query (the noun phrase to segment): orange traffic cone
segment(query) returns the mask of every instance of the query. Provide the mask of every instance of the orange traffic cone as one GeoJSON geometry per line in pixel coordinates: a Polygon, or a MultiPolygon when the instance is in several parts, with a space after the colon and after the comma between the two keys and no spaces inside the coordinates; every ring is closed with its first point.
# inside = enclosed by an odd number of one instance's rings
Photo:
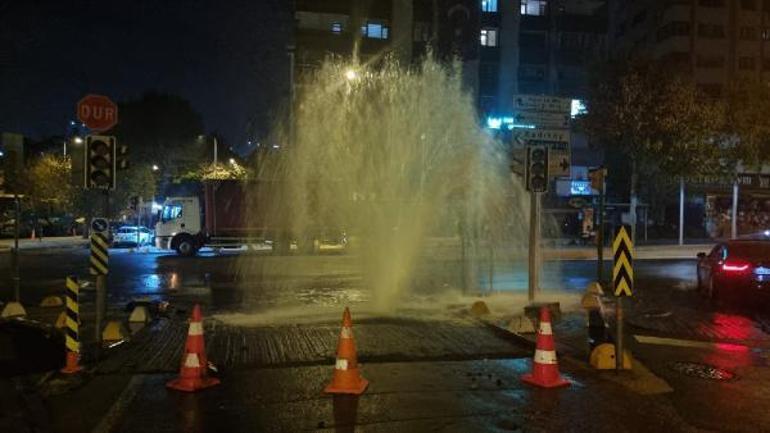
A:
{"type": "Polygon", "coordinates": [[[331,383],[325,388],[324,392],[335,394],[353,394],[358,395],[362,394],[368,385],[368,381],[361,376],[358,367],[355,343],[353,338],[351,317],[349,309],[346,306],[343,316],[342,327],[338,343],[336,360],[334,373],[331,383]]]}
{"type": "Polygon", "coordinates": [[[197,303],[193,309],[188,330],[188,336],[185,345],[185,352],[183,355],[179,377],[168,382],[166,386],[170,388],[182,391],[192,392],[219,384],[219,379],[208,376],[208,362],[205,353],[203,330],[202,317],[200,308],[197,303]]]}
{"type": "Polygon", "coordinates": [[[79,353],[73,351],[67,350],[66,357],[66,362],[65,367],[60,370],[61,373],[68,374],[73,374],[78,372],[82,370],[82,366],[79,365],[79,353]]]}
{"type": "Polygon", "coordinates": [[[559,370],[552,331],[550,315],[550,310],[546,307],[542,307],[540,310],[539,328],[537,333],[536,348],[533,361],[533,368],[531,373],[521,376],[521,380],[526,383],[536,386],[547,388],[561,387],[570,385],[570,382],[561,377],[559,370]]]}

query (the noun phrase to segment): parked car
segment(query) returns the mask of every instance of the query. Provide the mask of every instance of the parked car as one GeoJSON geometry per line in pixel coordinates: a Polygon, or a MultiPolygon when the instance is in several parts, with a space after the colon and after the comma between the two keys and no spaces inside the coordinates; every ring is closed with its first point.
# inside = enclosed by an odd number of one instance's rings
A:
{"type": "Polygon", "coordinates": [[[154,235],[153,231],[145,227],[129,226],[124,226],[117,229],[114,233],[112,242],[113,246],[134,246],[151,245],[154,241],[154,235]]]}
{"type": "Polygon", "coordinates": [[[698,254],[697,271],[697,278],[698,290],[710,299],[717,301],[725,301],[729,300],[754,302],[770,300],[770,241],[764,240],[732,240],[718,244],[707,254],[702,252],[698,254]]]}

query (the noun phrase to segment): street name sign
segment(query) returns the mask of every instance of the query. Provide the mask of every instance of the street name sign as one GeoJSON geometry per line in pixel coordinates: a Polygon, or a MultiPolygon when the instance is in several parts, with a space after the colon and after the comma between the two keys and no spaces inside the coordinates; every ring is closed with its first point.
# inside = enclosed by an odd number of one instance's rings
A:
{"type": "Polygon", "coordinates": [[[568,98],[540,95],[514,95],[514,109],[518,111],[532,111],[541,112],[564,113],[569,114],[571,111],[572,100],[568,98]]]}
{"type": "Polygon", "coordinates": [[[570,115],[569,112],[564,113],[544,112],[522,111],[517,111],[514,117],[517,124],[529,125],[533,125],[538,128],[561,128],[565,129],[569,128],[570,115]]]}

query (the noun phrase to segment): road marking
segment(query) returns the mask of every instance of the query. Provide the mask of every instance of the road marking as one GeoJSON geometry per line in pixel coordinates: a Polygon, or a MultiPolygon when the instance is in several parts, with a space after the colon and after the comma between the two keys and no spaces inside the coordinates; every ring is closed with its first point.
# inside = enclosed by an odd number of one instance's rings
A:
{"type": "Polygon", "coordinates": [[[700,341],[679,339],[659,337],[638,335],[633,335],[637,342],[644,344],[662,345],[666,346],[683,347],[695,348],[716,349],[730,351],[745,351],[750,349],[749,347],[744,345],[731,343],[720,343],[700,341]]]}
{"type": "Polygon", "coordinates": [[[146,375],[133,375],[119,396],[99,423],[92,431],[92,433],[108,433],[112,431],[123,416],[137,395],[139,388],[143,383],[145,379],[146,375]]]}

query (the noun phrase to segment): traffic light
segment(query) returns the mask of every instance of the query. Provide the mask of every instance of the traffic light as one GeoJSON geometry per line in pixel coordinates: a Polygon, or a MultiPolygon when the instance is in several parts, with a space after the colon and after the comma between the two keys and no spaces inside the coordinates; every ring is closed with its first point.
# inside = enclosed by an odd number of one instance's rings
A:
{"type": "Polygon", "coordinates": [[[128,149],[128,145],[118,145],[117,149],[117,153],[116,164],[118,170],[125,170],[129,168],[128,149]]]}
{"type": "Polygon", "coordinates": [[[604,188],[604,183],[607,172],[606,168],[601,167],[592,169],[589,170],[589,178],[591,182],[591,188],[597,191],[601,194],[604,188]]]}
{"type": "Polygon", "coordinates": [[[543,146],[531,146],[527,148],[526,175],[526,187],[528,191],[535,192],[546,192],[548,189],[549,178],[548,177],[548,148],[543,146]]]}
{"type": "Polygon", "coordinates": [[[90,135],[86,137],[86,158],[85,187],[88,189],[101,189],[110,190],[115,188],[116,180],[116,142],[114,137],[107,136],[90,135]]]}

